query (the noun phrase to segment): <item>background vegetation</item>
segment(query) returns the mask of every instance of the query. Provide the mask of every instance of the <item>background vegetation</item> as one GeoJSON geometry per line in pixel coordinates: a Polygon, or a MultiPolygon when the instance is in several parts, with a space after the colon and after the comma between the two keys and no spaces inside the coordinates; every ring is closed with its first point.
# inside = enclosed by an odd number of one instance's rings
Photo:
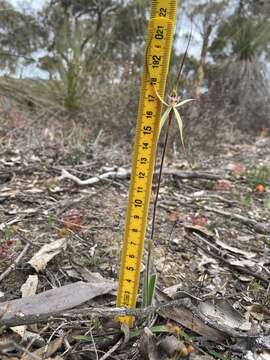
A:
{"type": "MultiPolygon", "coordinates": [[[[37,11],[30,6],[16,7],[6,0],[1,0],[0,5],[0,43],[1,69],[0,86],[2,119],[15,109],[27,113],[27,118],[42,120],[41,125],[47,126],[46,121],[53,118],[66,125],[76,122],[87,126],[95,138],[100,131],[114,140],[119,139],[120,130],[123,140],[130,140],[133,135],[136,115],[140,75],[144,51],[144,40],[150,1],[138,0],[79,0],[53,0],[45,2],[41,10],[37,11]]],[[[270,125],[269,105],[270,8],[268,1],[248,0],[183,0],[179,13],[172,65],[171,76],[178,70],[192,22],[192,40],[183,74],[181,90],[183,97],[197,97],[200,101],[187,107],[184,114],[186,130],[192,146],[203,144],[213,145],[226,135],[230,141],[239,135],[267,133],[270,125]]]]}

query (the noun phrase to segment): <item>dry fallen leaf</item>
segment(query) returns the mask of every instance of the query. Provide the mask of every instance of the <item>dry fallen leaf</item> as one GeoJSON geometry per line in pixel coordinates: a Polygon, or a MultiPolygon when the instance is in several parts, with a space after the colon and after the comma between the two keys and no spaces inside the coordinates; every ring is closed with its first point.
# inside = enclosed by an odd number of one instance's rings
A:
{"type": "Polygon", "coordinates": [[[35,294],[37,289],[38,283],[38,276],[36,275],[30,275],[26,281],[21,287],[22,297],[31,296],[35,294]]]}
{"type": "MultiPolygon", "coordinates": [[[[20,342],[20,337],[19,335],[15,333],[11,333],[7,334],[8,333],[4,333],[0,335],[0,350],[1,350],[0,354],[2,355],[2,353],[7,352],[5,353],[13,352],[16,350],[15,343],[20,342]]],[[[1,359],[2,360],[2,356],[1,359]]]]}
{"type": "Polygon", "coordinates": [[[228,336],[224,333],[207,325],[203,321],[198,318],[188,309],[184,306],[180,306],[174,307],[166,308],[159,310],[158,314],[166,319],[170,319],[180,324],[196,333],[197,333],[214,342],[219,343],[224,343],[228,336]]]}
{"type": "MultiPolygon", "coordinates": [[[[36,357],[41,357],[45,359],[47,359],[57,351],[61,346],[63,342],[63,337],[59,337],[50,342],[49,344],[43,347],[38,349],[31,354],[38,356],[36,357]]],[[[29,354],[25,354],[21,359],[22,360],[32,360],[33,358],[34,357],[29,354]]]]}
{"type": "Polygon", "coordinates": [[[208,218],[206,216],[198,214],[195,214],[195,215],[191,217],[192,221],[192,225],[195,226],[199,226],[203,227],[207,225],[208,223],[208,218]]]}
{"type": "Polygon", "coordinates": [[[66,239],[62,238],[45,245],[27,262],[38,272],[43,271],[46,267],[48,262],[57,255],[61,252],[66,249],[67,241],[66,239]]]}
{"type": "Polygon", "coordinates": [[[270,319],[270,311],[265,307],[259,304],[253,304],[253,305],[246,307],[247,311],[246,317],[248,319],[250,315],[254,318],[259,321],[264,321],[262,320],[270,319]]]}
{"type": "Polygon", "coordinates": [[[65,227],[71,230],[76,230],[80,228],[82,228],[81,227],[83,216],[82,212],[78,209],[77,209],[74,208],[69,210],[65,213],[64,213],[61,219],[61,221],[65,227]]]}
{"type": "Polygon", "coordinates": [[[171,211],[167,216],[168,220],[172,222],[177,222],[175,221],[182,222],[186,221],[186,215],[180,213],[176,211],[171,211]]]}
{"type": "MultiPolygon", "coordinates": [[[[38,279],[37,275],[30,275],[26,281],[21,287],[22,296],[23,298],[25,297],[34,295],[36,292],[37,287],[38,283],[38,279]]],[[[11,330],[16,333],[20,335],[23,340],[25,338],[26,328],[28,328],[24,325],[21,325],[21,326],[12,327],[11,330]]],[[[28,332],[28,338],[32,336],[30,335],[33,333],[28,332]]],[[[33,334],[33,338],[35,335],[37,334],[33,334]]]]}
{"type": "Polygon", "coordinates": [[[221,180],[216,180],[214,183],[213,190],[218,191],[231,191],[233,187],[233,183],[232,182],[228,180],[223,179],[221,180]]]}
{"type": "Polygon", "coordinates": [[[257,261],[253,261],[249,259],[243,259],[239,260],[235,259],[230,259],[230,264],[239,268],[239,269],[243,269],[245,270],[247,268],[253,272],[255,273],[259,273],[262,271],[262,267],[265,261],[266,260],[257,261]]]}
{"type": "Polygon", "coordinates": [[[199,353],[200,354],[191,354],[189,358],[189,360],[213,360],[213,357],[208,355],[203,355],[199,353]]]}
{"type": "Polygon", "coordinates": [[[156,339],[155,337],[149,328],[145,327],[142,332],[141,335],[139,345],[140,357],[141,355],[140,359],[145,360],[162,360],[166,358],[162,357],[158,350],[157,345],[156,339]]]}
{"type": "Polygon", "coordinates": [[[261,352],[257,354],[256,352],[254,353],[253,353],[250,351],[247,352],[245,357],[244,360],[270,360],[270,355],[269,351],[265,350],[267,351],[261,351],[261,352]]]}
{"type": "Polygon", "coordinates": [[[222,241],[218,239],[215,239],[216,244],[224,250],[227,250],[233,253],[243,255],[246,259],[250,259],[255,257],[256,255],[256,253],[242,250],[235,247],[233,247],[222,241]]]}
{"type": "Polygon", "coordinates": [[[236,310],[225,300],[218,300],[213,305],[210,301],[199,302],[199,311],[205,316],[213,320],[220,325],[223,325],[234,330],[238,330],[247,331],[251,329],[251,323],[248,321],[236,310]]]}
{"type": "Polygon", "coordinates": [[[244,164],[240,163],[230,163],[229,165],[228,163],[227,169],[232,171],[233,175],[238,176],[236,177],[243,175],[246,171],[246,166],[244,164]]]}
{"type": "Polygon", "coordinates": [[[32,320],[34,316],[50,314],[60,312],[64,310],[70,309],[94,298],[98,296],[110,293],[114,289],[116,289],[116,282],[105,279],[99,282],[98,283],[95,277],[93,280],[86,283],[81,281],[46,291],[30,297],[12,300],[0,304],[0,312],[3,307],[4,311],[2,317],[2,323],[8,322],[12,324],[12,320],[17,319],[19,313],[23,320],[30,316],[32,320]]]}
{"type": "Polygon", "coordinates": [[[190,355],[194,351],[194,347],[189,344],[185,344],[184,341],[180,340],[176,337],[173,335],[168,335],[170,336],[166,336],[163,338],[161,340],[158,344],[158,349],[162,352],[166,354],[170,359],[174,358],[178,359],[181,358],[185,358],[190,355]]]}

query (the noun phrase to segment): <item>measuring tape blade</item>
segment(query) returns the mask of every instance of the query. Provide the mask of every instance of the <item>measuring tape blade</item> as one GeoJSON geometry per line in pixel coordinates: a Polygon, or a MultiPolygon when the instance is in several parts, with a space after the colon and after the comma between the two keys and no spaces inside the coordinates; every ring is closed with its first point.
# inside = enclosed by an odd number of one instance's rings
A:
{"type": "MultiPolygon", "coordinates": [[[[148,28],[147,45],[145,57],[145,63],[142,77],[135,143],[134,148],[132,169],[124,238],[121,260],[119,283],[117,299],[117,306],[121,307],[134,308],[136,305],[140,276],[140,272],[147,222],[150,197],[152,190],[152,183],[155,161],[156,150],[159,133],[160,121],[162,109],[162,104],[157,95],[157,92],[163,98],[165,90],[171,52],[175,19],[176,14],[177,0],[152,0],[151,15],[148,28]]],[[[118,320],[132,327],[134,318],[130,316],[121,316],[118,320]]]]}

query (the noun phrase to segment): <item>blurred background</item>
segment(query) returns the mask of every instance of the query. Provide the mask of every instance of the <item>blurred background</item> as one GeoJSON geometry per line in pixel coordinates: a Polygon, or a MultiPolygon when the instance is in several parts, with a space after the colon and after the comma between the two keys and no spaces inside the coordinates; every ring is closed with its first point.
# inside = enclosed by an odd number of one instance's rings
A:
{"type": "MultiPolygon", "coordinates": [[[[75,137],[64,136],[76,133],[76,147],[97,140],[111,145],[121,141],[129,145],[134,136],[141,73],[143,62],[146,29],[151,0],[56,0],[12,1],[2,0],[0,4],[0,72],[0,127],[2,142],[6,139],[5,135],[11,131],[27,131],[28,139],[38,144],[45,140],[46,146],[52,141],[73,142],[75,137]]],[[[191,29],[192,36],[184,66],[180,90],[184,98],[194,97],[200,100],[182,110],[185,127],[185,139],[191,153],[199,148],[209,150],[223,143],[238,143],[242,141],[252,141],[255,136],[265,137],[270,135],[269,59],[270,51],[270,2],[266,0],[182,0],[179,4],[176,30],[169,83],[173,81],[179,69],[191,29]]],[[[175,156],[181,151],[176,128],[170,144],[175,156]]]]}

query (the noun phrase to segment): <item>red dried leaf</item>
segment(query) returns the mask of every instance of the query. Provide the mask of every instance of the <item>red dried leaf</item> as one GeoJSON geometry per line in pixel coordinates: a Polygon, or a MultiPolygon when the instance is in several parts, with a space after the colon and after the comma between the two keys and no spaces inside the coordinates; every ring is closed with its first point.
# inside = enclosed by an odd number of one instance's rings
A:
{"type": "Polygon", "coordinates": [[[70,209],[64,214],[61,220],[61,221],[65,227],[72,230],[77,230],[75,229],[81,228],[82,223],[83,215],[81,211],[77,209],[70,209]]]}
{"type": "Polygon", "coordinates": [[[174,222],[178,221],[181,222],[185,222],[186,218],[186,216],[182,214],[175,211],[173,211],[169,213],[167,217],[169,221],[174,222]]]}
{"type": "Polygon", "coordinates": [[[246,166],[244,164],[238,163],[231,163],[233,164],[229,164],[228,169],[231,170],[234,176],[242,176],[246,171],[246,166]]]}
{"type": "Polygon", "coordinates": [[[197,214],[193,216],[192,217],[192,225],[194,226],[198,226],[205,227],[208,223],[208,218],[206,216],[198,214],[197,214]]]}
{"type": "Polygon", "coordinates": [[[11,259],[14,253],[13,244],[14,246],[15,242],[14,240],[6,240],[5,242],[0,245],[0,258],[5,259],[11,259]]]}
{"type": "Polygon", "coordinates": [[[232,190],[233,186],[233,185],[231,181],[222,179],[223,180],[216,180],[213,187],[213,190],[218,191],[228,191],[232,190]]]}

